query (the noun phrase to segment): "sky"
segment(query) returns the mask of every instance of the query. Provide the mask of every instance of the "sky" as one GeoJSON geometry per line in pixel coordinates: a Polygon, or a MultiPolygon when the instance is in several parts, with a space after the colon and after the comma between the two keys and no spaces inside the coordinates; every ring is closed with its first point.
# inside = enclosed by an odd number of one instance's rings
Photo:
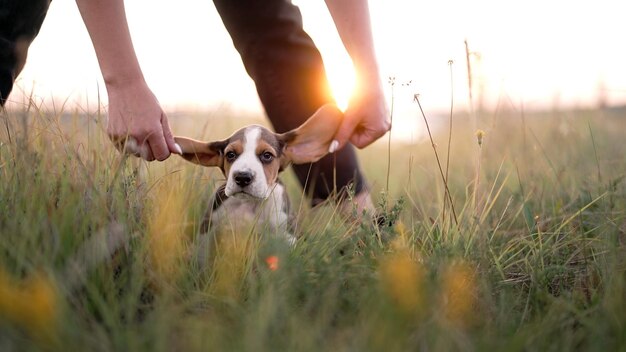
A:
{"type": "MultiPolygon", "coordinates": [[[[504,101],[516,107],[535,108],[578,106],[597,106],[600,94],[611,104],[626,104],[626,47],[623,43],[626,32],[626,2],[615,0],[580,1],[552,0],[475,0],[471,1],[455,0],[421,1],[417,0],[370,0],[370,8],[376,50],[386,94],[390,100],[392,87],[388,84],[388,77],[395,77],[394,96],[396,119],[402,133],[413,135],[416,108],[412,98],[417,92],[426,111],[444,111],[449,109],[452,88],[456,110],[467,108],[468,88],[465,40],[469,43],[475,101],[482,100],[487,108],[504,101]]],[[[221,108],[255,112],[262,111],[252,80],[246,74],[240,59],[211,1],[205,0],[126,0],[127,14],[135,48],[147,82],[166,110],[200,110],[221,108]]],[[[93,48],[74,1],[54,0],[39,35],[32,44],[26,66],[19,78],[12,99],[19,102],[21,93],[32,94],[46,105],[55,100],[79,106],[91,106],[98,100],[98,89],[105,104],[106,96],[93,48]]],[[[322,53],[332,87],[340,104],[345,106],[354,82],[354,72],[323,1],[319,0],[293,0],[302,10],[305,29],[311,36],[322,53]]]]}

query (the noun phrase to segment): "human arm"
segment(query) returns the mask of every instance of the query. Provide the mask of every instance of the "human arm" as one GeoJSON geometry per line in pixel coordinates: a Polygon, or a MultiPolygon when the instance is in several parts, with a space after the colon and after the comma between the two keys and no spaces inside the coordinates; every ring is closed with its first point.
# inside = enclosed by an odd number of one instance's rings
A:
{"type": "Polygon", "coordinates": [[[147,160],[164,160],[173,152],[179,152],[170,129],[167,117],[145,81],[134,50],[127,22],[123,0],[75,0],[91,38],[105,83],[109,100],[107,133],[119,149],[123,149],[126,139],[135,143],[126,143],[128,151],[147,160]]]}
{"type": "Polygon", "coordinates": [[[360,148],[366,147],[385,134],[391,127],[387,106],[382,89],[377,61],[375,56],[368,4],[367,0],[325,0],[340,37],[355,66],[357,78],[356,90],[344,114],[344,119],[335,137],[338,144],[335,150],[342,148],[348,141],[360,148]]]}

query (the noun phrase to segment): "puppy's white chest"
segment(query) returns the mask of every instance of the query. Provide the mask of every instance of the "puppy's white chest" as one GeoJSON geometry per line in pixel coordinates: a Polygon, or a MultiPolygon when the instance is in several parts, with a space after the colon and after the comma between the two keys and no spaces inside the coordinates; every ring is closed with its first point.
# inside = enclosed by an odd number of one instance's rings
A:
{"type": "Polygon", "coordinates": [[[286,193],[284,187],[280,184],[276,184],[269,195],[266,199],[260,199],[242,194],[229,197],[223,200],[216,209],[215,207],[211,214],[211,223],[215,226],[219,227],[224,225],[236,227],[251,225],[260,230],[262,234],[270,233],[270,235],[285,236],[291,244],[296,240],[289,232],[289,205],[286,193]]]}

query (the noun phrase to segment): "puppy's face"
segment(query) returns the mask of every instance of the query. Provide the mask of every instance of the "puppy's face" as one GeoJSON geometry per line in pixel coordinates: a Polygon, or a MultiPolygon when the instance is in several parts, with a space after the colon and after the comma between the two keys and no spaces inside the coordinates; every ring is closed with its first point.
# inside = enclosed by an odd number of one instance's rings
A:
{"type": "Polygon", "coordinates": [[[290,163],[297,164],[315,162],[328,153],[328,149],[341,122],[342,114],[335,106],[330,104],[322,107],[302,125],[296,129],[282,134],[277,134],[261,126],[253,125],[241,129],[225,140],[210,142],[203,142],[183,137],[175,137],[183,152],[182,157],[191,162],[205,166],[213,166],[220,167],[227,179],[225,192],[227,196],[247,195],[256,198],[265,199],[269,196],[277,181],[279,172],[290,163]]]}
{"type": "Polygon", "coordinates": [[[281,159],[285,143],[280,136],[261,126],[254,125],[243,128],[227,139],[227,143],[223,150],[223,164],[222,169],[227,179],[225,192],[228,197],[240,194],[245,194],[257,198],[267,199],[278,179],[278,175],[281,169],[281,159]]]}

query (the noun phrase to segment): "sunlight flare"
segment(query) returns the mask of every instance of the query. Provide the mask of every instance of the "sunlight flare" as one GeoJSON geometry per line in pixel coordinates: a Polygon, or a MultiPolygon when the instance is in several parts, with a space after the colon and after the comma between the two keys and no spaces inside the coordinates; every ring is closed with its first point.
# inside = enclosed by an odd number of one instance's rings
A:
{"type": "Polygon", "coordinates": [[[337,105],[341,111],[345,111],[349,104],[351,98],[356,87],[356,75],[352,65],[347,65],[340,60],[334,60],[326,60],[326,64],[329,83],[332,94],[336,101],[337,105]]]}

